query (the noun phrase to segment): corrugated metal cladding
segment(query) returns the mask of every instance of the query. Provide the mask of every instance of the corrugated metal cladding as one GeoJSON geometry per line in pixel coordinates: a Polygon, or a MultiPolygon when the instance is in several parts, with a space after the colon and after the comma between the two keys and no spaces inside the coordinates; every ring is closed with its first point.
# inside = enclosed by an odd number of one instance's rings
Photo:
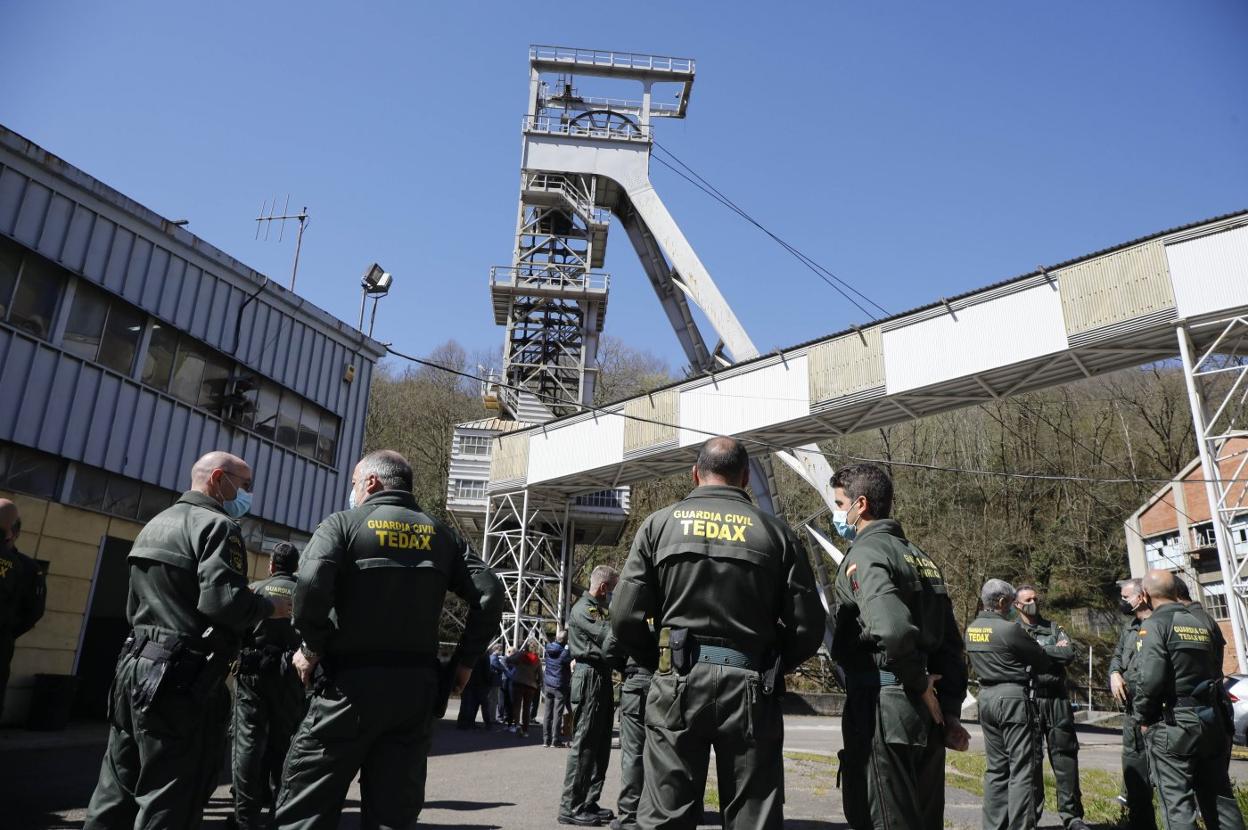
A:
{"type": "Polygon", "coordinates": [[[808,416],[810,412],[808,385],[808,360],[805,354],[760,365],[752,370],[680,391],[680,447],[703,443],[710,435],[732,435],[808,416]]]}
{"type": "Polygon", "coordinates": [[[1086,261],[1056,272],[1062,303],[1063,314],[1068,336],[1076,335],[1173,308],[1175,303],[1163,244],[1155,239],[1145,244],[1086,261]]]}
{"type": "Polygon", "coordinates": [[[624,436],[624,451],[625,455],[639,450],[653,448],[676,441],[679,412],[679,399],[678,390],[673,388],[629,401],[625,407],[624,436]],[[643,421],[634,418],[648,419],[643,421]]]}
{"type": "Polygon", "coordinates": [[[1248,305],[1248,226],[1242,226],[1166,246],[1168,260],[1180,317],[1190,318],[1248,305]]]}
{"type": "Polygon", "coordinates": [[[623,443],[625,419],[616,414],[602,413],[561,425],[557,428],[541,430],[529,433],[528,483],[532,484],[571,473],[593,470],[619,463],[623,460],[623,443]]]}
{"type": "Polygon", "coordinates": [[[1055,284],[1041,282],[1025,289],[1002,294],[991,300],[929,316],[919,322],[884,331],[882,336],[887,392],[891,394],[920,388],[1066,350],[1067,341],[1059,293],[1055,284]]]}
{"type": "Polygon", "coordinates": [[[857,394],[871,389],[883,389],[885,377],[880,328],[878,326],[853,334],[813,345],[808,351],[809,373],[809,395],[812,406],[817,403],[857,394]]]}
{"type": "Polygon", "coordinates": [[[235,322],[246,298],[257,291],[262,278],[219,251],[73,167],[0,126],[0,233],[238,361],[262,376],[296,392],[342,418],[337,453],[333,467],[311,460],[157,391],[5,327],[0,327],[0,384],[21,394],[0,396],[0,438],[171,489],[182,490],[189,484],[189,467],[198,454],[215,448],[230,449],[253,464],[257,484],[255,515],[302,530],[312,530],[325,514],[341,507],[348,490],[351,466],[361,453],[365,407],[378,347],[350,327],[270,282],[242,313],[240,343],[233,349],[235,322]],[[347,364],[357,367],[353,383],[343,382],[347,364]]]}
{"type": "Polygon", "coordinates": [[[499,435],[494,442],[490,462],[490,482],[515,481],[524,482],[528,470],[529,448],[529,435],[525,433],[517,435],[499,435]]]}

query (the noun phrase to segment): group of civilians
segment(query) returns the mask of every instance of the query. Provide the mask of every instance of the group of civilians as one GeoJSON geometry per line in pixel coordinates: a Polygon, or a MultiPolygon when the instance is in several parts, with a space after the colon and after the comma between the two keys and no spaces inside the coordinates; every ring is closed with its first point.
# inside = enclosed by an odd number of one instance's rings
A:
{"type": "Polygon", "coordinates": [[[478,711],[486,729],[504,728],[526,738],[530,724],[537,718],[540,703],[544,700],[545,706],[541,721],[544,747],[565,747],[565,716],[570,713],[571,653],[567,643],[567,631],[560,629],[554,639],[541,646],[531,638],[519,649],[496,644],[478,660],[468,684],[462,694],[457,727],[464,730],[478,728],[477,717],[478,711]]]}

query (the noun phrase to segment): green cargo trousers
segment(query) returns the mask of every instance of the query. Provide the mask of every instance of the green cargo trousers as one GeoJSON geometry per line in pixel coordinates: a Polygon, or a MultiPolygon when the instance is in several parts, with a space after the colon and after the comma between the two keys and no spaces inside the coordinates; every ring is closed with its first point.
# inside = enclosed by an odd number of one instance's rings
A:
{"type": "Polygon", "coordinates": [[[936,760],[943,757],[943,741],[925,707],[898,685],[879,685],[878,677],[870,676],[864,679],[851,678],[842,719],[844,747],[839,756],[839,778],[847,821],[854,830],[890,830],[926,827],[936,788],[943,804],[943,763],[937,775],[934,770],[936,760]]]}
{"type": "Polygon", "coordinates": [[[710,752],[715,751],[723,830],[780,830],[783,823],[783,723],[778,695],[763,695],[761,675],[756,671],[699,662],[685,676],[671,671],[655,673],[646,700],[645,774],[637,821],[639,827],[672,830],[691,830],[701,823],[710,752]]]}
{"type": "Polygon", "coordinates": [[[1146,727],[1145,737],[1153,783],[1157,788],[1165,830],[1196,830],[1198,812],[1203,817],[1205,830],[1242,830],[1244,823],[1234,795],[1228,773],[1230,755],[1227,735],[1220,723],[1210,724],[1199,717],[1197,708],[1177,706],[1173,711],[1173,723],[1159,722],[1146,727]]]}
{"type": "Polygon", "coordinates": [[[617,803],[617,814],[621,827],[637,828],[637,814],[644,782],[644,762],[646,697],[650,686],[651,676],[646,674],[627,678],[622,685],[620,700],[621,785],[617,803]]]}
{"type": "Polygon", "coordinates": [[[289,745],[306,712],[304,689],[295,672],[289,668],[283,673],[269,670],[256,674],[239,674],[236,679],[232,726],[233,738],[231,759],[235,817],[239,830],[268,827],[263,818],[263,810],[274,803],[289,745]]]}
{"type": "Polygon", "coordinates": [[[559,811],[561,815],[570,816],[589,809],[598,809],[610,756],[614,714],[613,694],[610,673],[579,662],[573,673],[571,684],[571,701],[573,709],[573,735],[566,763],[565,778],[559,811]]]}
{"type": "Polygon", "coordinates": [[[1134,830],[1156,830],[1155,814],[1153,804],[1153,789],[1149,779],[1149,770],[1146,743],[1138,722],[1132,715],[1126,715],[1123,720],[1122,735],[1122,769],[1128,816],[1128,826],[1134,830]]]}
{"type": "Polygon", "coordinates": [[[229,692],[221,683],[200,699],[171,687],[162,688],[148,707],[141,710],[133,704],[133,692],[153,662],[130,654],[120,659],[110,692],[108,706],[109,736],[98,783],[88,805],[84,830],[177,830],[200,827],[204,808],[216,785],[225,745],[229,713],[229,692]]]}
{"type": "Polygon", "coordinates": [[[308,711],[295,734],[284,766],[274,823],[276,827],[306,830],[337,828],[348,789],[358,773],[361,777],[361,826],[366,830],[405,830],[415,823],[424,802],[427,755],[431,742],[438,673],[431,667],[363,667],[333,671],[332,682],[311,697],[308,711]]]}
{"type": "MultiPolygon", "coordinates": [[[[1076,736],[1073,712],[1069,699],[1064,697],[1041,697],[1036,699],[1039,740],[1045,744],[1056,783],[1056,802],[1063,825],[1084,816],[1079,778],[1078,757],[1078,741],[1076,736]]],[[[1035,807],[1037,824],[1041,819],[1044,807],[1044,785],[1043,774],[1036,777],[1035,807]]]]}
{"type": "Polygon", "coordinates": [[[982,687],[979,700],[979,713],[986,753],[987,767],[984,784],[982,830],[1034,830],[1037,822],[1035,799],[1037,790],[1036,781],[1042,774],[1041,759],[1034,702],[1029,699],[1026,688],[1016,683],[982,687]]]}

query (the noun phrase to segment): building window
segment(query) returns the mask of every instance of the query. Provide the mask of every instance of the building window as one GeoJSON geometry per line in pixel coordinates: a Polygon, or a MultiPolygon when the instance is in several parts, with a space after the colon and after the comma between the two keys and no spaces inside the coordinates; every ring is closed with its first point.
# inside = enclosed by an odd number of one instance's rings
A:
{"type": "Polygon", "coordinates": [[[59,488],[64,465],[60,460],[50,455],[13,445],[2,445],[0,449],[0,487],[46,499],[55,498],[59,488]]]}
{"type": "Polygon", "coordinates": [[[457,479],[455,482],[455,490],[457,498],[468,499],[481,499],[485,498],[486,482],[478,480],[471,480],[457,479]]]}
{"type": "Polygon", "coordinates": [[[153,321],[141,382],[163,391],[167,392],[176,354],[178,338],[176,331],[167,325],[153,321]]]}
{"type": "Polygon", "coordinates": [[[67,502],[76,506],[140,522],[146,522],[173,504],[178,494],[166,489],[85,465],[76,465],[67,502]]]}
{"type": "Polygon", "coordinates": [[[1183,568],[1183,550],[1180,541],[1180,535],[1177,531],[1172,533],[1146,538],[1144,542],[1147,565],[1149,569],[1165,569],[1174,570],[1183,568]]]}
{"type": "Polygon", "coordinates": [[[144,316],[130,304],[113,298],[85,281],[78,280],[62,344],[64,349],[85,359],[99,363],[128,376],[132,371],[145,321],[144,316]]]}
{"type": "Polygon", "coordinates": [[[576,497],[575,504],[582,506],[609,508],[622,508],[620,494],[618,490],[608,490],[598,492],[581,495],[576,497]]]}
{"type": "Polygon", "coordinates": [[[8,321],[16,327],[38,338],[46,340],[50,337],[52,323],[58,302],[65,285],[64,271],[36,256],[25,256],[7,314],[8,321]]]}
{"type": "Polygon", "coordinates": [[[7,319],[9,309],[20,270],[22,257],[22,247],[0,235],[0,320],[7,319]]]}
{"type": "Polygon", "coordinates": [[[459,441],[459,453],[465,456],[490,457],[492,440],[489,436],[467,435],[461,435],[459,441]]]}
{"type": "Polygon", "coordinates": [[[1204,598],[1203,605],[1214,620],[1229,620],[1229,612],[1225,587],[1224,583],[1218,582],[1200,585],[1204,598]]]}

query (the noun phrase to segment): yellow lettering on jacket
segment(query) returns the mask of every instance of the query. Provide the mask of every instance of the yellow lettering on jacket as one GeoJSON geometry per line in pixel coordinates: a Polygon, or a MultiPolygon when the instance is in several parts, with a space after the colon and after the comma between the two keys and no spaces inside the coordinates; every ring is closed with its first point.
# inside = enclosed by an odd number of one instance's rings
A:
{"type": "Polygon", "coordinates": [[[369,519],[365,525],[370,529],[380,531],[391,531],[432,535],[435,533],[433,526],[428,524],[414,523],[398,520],[385,520],[369,519]]]}
{"type": "Polygon", "coordinates": [[[726,522],[712,521],[701,519],[686,519],[680,521],[684,535],[688,535],[714,540],[737,542],[744,542],[747,524],[730,524],[726,522]]]}
{"type": "Polygon", "coordinates": [[[1175,626],[1171,629],[1180,639],[1186,642],[1208,643],[1212,643],[1212,635],[1210,631],[1204,627],[1182,626],[1175,626]]]}
{"type": "Polygon", "coordinates": [[[976,643],[988,643],[992,641],[992,627],[967,627],[967,638],[969,642],[976,643]]]}
{"type": "MultiPolygon", "coordinates": [[[[405,550],[418,550],[431,551],[431,542],[434,534],[428,533],[407,532],[392,530],[374,530],[377,536],[378,544],[383,547],[405,550]]],[[[429,527],[424,525],[417,525],[414,527],[429,527]]]]}

